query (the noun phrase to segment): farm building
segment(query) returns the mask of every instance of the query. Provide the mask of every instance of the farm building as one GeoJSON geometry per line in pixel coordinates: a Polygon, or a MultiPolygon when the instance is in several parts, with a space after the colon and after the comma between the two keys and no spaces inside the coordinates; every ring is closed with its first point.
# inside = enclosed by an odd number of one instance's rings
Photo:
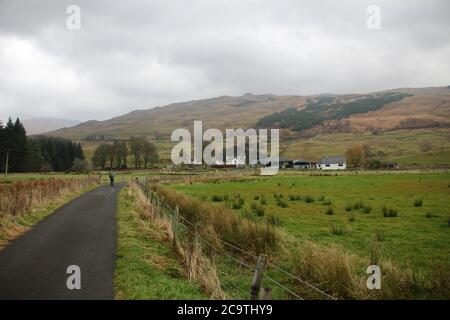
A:
{"type": "Polygon", "coordinates": [[[346,168],[346,160],[344,157],[340,156],[328,156],[323,158],[318,162],[317,163],[316,168],[322,170],[345,170],[346,168]]]}
{"type": "Polygon", "coordinates": [[[380,163],[380,169],[396,169],[397,167],[397,162],[384,162],[380,163]]]}
{"type": "Polygon", "coordinates": [[[302,159],[298,159],[300,160],[294,160],[293,163],[293,167],[297,169],[311,169],[315,167],[310,161],[302,159]]]}
{"type": "MultiPolygon", "coordinates": [[[[280,168],[293,168],[293,162],[292,160],[288,160],[281,157],[278,160],[279,169],[280,168]]],[[[267,161],[265,165],[267,166],[271,166],[272,164],[270,160],[268,161],[267,161]]],[[[275,165],[275,160],[274,163],[275,165]]]]}

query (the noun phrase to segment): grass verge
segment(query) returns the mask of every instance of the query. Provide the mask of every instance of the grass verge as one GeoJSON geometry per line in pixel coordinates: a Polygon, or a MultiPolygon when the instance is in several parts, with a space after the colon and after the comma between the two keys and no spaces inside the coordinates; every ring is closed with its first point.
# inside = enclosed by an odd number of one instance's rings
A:
{"type": "Polygon", "coordinates": [[[128,186],[119,193],[117,218],[118,228],[118,242],[116,267],[114,279],[115,299],[204,299],[208,298],[202,291],[198,283],[187,280],[185,272],[170,244],[167,233],[153,224],[141,219],[137,211],[136,198],[128,186]]]}
{"type": "Polygon", "coordinates": [[[6,215],[0,216],[0,251],[8,244],[8,242],[17,238],[32,228],[37,223],[55,211],[55,210],[83,194],[99,186],[96,183],[95,185],[91,185],[77,191],[73,191],[65,193],[45,203],[44,205],[36,207],[27,212],[17,215],[6,215]]]}

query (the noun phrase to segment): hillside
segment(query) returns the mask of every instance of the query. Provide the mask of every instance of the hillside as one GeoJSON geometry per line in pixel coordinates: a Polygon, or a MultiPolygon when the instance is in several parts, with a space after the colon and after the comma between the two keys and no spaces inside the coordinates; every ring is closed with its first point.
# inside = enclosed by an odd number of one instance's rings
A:
{"type": "Polygon", "coordinates": [[[216,98],[178,103],[146,110],[137,110],[124,115],[104,121],[88,121],[73,127],[53,131],[47,134],[85,141],[84,145],[91,151],[100,141],[115,139],[125,139],[131,136],[145,136],[157,143],[164,158],[168,158],[170,150],[170,134],[174,129],[182,127],[191,128],[194,120],[203,120],[204,126],[222,129],[229,128],[254,127],[265,118],[289,109],[299,113],[308,109],[314,115],[325,112],[323,108],[314,109],[312,102],[327,100],[339,102],[336,109],[327,106],[326,114],[334,113],[342,116],[325,118],[310,126],[296,129],[289,126],[282,130],[282,154],[295,158],[306,156],[315,159],[330,153],[342,153],[343,148],[360,143],[368,143],[380,147],[380,156],[389,159],[408,159],[408,163],[420,163],[428,164],[431,152],[439,153],[438,164],[450,163],[450,89],[443,87],[436,88],[407,88],[364,94],[297,96],[256,95],[248,94],[238,97],[223,96],[216,98]],[[355,108],[354,101],[370,101],[374,97],[392,94],[402,93],[402,97],[382,104],[375,108],[363,109],[347,114],[348,106],[355,108]],[[408,137],[416,139],[415,147],[403,143],[408,137]],[[429,159],[422,162],[421,157],[429,159]]]}

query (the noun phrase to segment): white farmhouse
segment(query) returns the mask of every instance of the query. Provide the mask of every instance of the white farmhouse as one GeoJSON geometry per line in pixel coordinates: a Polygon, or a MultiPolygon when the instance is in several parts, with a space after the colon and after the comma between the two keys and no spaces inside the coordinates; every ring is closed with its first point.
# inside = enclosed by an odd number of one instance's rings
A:
{"type": "Polygon", "coordinates": [[[346,168],[346,161],[344,157],[340,156],[329,156],[322,158],[316,165],[317,169],[324,170],[345,170],[346,168]]]}

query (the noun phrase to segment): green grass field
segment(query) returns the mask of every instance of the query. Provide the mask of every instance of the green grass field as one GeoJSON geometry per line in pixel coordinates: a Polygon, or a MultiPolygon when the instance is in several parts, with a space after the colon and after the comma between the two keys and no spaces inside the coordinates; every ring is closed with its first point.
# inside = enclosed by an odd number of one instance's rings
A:
{"type": "Polygon", "coordinates": [[[324,245],[337,244],[359,255],[366,257],[370,255],[370,247],[374,242],[380,245],[384,256],[399,265],[419,267],[425,270],[436,262],[450,263],[450,229],[448,222],[450,215],[450,173],[411,174],[403,174],[318,176],[282,176],[261,178],[238,182],[219,182],[188,185],[182,184],[168,186],[194,197],[212,201],[213,196],[228,196],[230,200],[214,201],[218,205],[232,205],[234,195],[239,194],[246,200],[243,207],[235,210],[240,214],[252,215],[254,219],[262,219],[272,214],[280,219],[285,230],[300,241],[311,240],[324,245]],[[383,217],[382,206],[394,209],[399,213],[397,217],[383,217]],[[278,206],[274,193],[282,194],[282,200],[287,207],[278,206]],[[264,210],[264,217],[258,216],[255,206],[264,210]],[[290,201],[290,195],[300,196],[302,200],[290,201]],[[261,194],[265,197],[267,204],[261,204],[261,194]],[[422,200],[422,206],[414,206],[415,201],[422,200]],[[332,227],[339,230],[340,235],[333,234],[332,227]],[[306,196],[313,198],[314,202],[305,201],[306,196]],[[357,203],[364,205],[359,209],[354,209],[357,203]],[[326,213],[329,207],[333,209],[332,215],[326,213]],[[351,211],[346,211],[346,207],[351,207],[351,211]]]}

